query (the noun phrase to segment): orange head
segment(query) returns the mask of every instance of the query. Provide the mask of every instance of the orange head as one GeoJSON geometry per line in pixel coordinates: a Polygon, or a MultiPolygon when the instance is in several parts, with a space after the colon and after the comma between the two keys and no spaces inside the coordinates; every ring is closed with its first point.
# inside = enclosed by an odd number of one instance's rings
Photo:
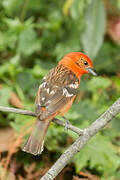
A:
{"type": "Polygon", "coordinates": [[[97,75],[94,69],[93,68],[93,64],[90,58],[86,55],[80,52],[73,52],[69,53],[66,55],[64,57],[59,63],[68,68],[73,72],[75,73],[78,78],[79,80],[80,78],[83,74],[91,73],[93,75],[97,75]]]}

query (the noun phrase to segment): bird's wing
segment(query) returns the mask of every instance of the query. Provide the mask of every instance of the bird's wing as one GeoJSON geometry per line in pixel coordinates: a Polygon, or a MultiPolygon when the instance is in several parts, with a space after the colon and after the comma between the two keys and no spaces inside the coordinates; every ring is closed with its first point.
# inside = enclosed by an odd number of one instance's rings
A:
{"type": "Polygon", "coordinates": [[[72,87],[66,86],[68,87],[59,87],[55,85],[53,85],[45,81],[43,81],[40,86],[37,94],[35,106],[35,110],[37,117],[38,115],[40,119],[43,120],[51,116],[57,112],[60,112],[61,109],[70,102],[73,97],[75,97],[76,93],[77,93],[77,89],[76,89],[72,87]]]}

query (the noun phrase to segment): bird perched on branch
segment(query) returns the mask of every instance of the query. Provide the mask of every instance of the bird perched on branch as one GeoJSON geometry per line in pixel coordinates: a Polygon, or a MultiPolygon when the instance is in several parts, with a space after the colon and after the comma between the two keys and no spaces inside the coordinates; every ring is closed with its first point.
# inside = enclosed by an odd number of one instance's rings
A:
{"type": "Polygon", "coordinates": [[[35,111],[37,118],[35,126],[34,126],[31,134],[27,141],[24,145],[22,149],[22,150],[35,155],[41,154],[43,150],[44,141],[47,130],[50,123],[55,116],[60,115],[64,117],[66,112],[69,110],[73,103],[77,93],[79,85],[80,85],[80,79],[83,74],[87,74],[89,73],[93,75],[97,75],[94,69],[93,68],[93,64],[90,58],[84,54],[80,52],[73,52],[66,55],[61,59],[56,67],[50,70],[48,74],[44,77],[39,87],[36,98],[35,105],[35,111]]]}

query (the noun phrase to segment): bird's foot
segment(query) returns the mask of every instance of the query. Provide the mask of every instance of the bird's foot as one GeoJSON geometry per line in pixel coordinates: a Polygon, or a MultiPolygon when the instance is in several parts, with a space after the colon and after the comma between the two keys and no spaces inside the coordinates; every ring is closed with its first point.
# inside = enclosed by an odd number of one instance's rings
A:
{"type": "Polygon", "coordinates": [[[67,120],[65,116],[62,116],[65,122],[65,125],[64,130],[68,130],[68,125],[70,125],[71,124],[69,120],[67,120]]]}

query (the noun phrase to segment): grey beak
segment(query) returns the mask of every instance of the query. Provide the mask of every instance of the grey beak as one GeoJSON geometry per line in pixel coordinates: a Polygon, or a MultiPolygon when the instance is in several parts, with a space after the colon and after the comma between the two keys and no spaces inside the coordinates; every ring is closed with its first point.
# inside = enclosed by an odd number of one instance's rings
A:
{"type": "Polygon", "coordinates": [[[88,72],[93,75],[96,76],[97,76],[96,70],[92,68],[87,68],[88,72]]]}

